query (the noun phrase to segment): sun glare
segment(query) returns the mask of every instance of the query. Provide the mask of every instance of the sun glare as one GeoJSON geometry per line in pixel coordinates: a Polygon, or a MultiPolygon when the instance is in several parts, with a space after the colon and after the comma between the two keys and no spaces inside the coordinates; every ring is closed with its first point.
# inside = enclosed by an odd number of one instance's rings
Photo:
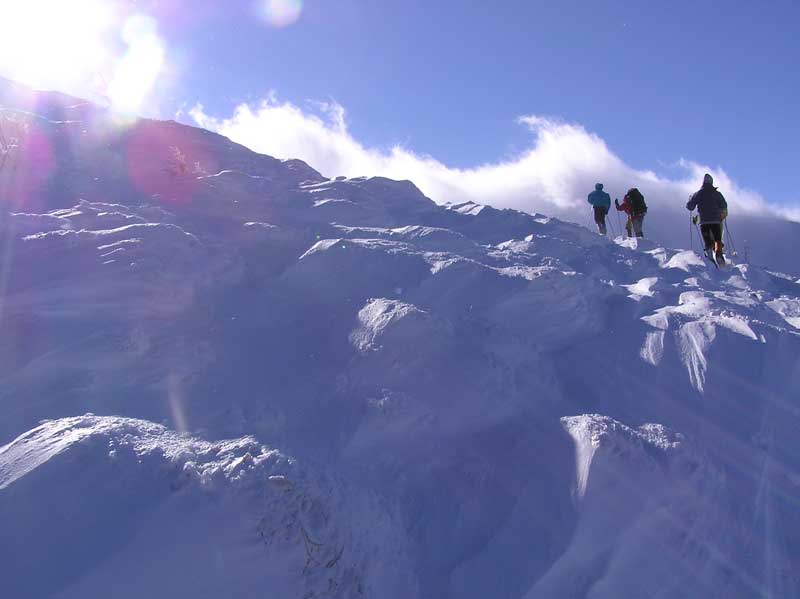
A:
{"type": "Polygon", "coordinates": [[[153,91],[165,61],[166,47],[158,32],[158,23],[153,17],[142,14],[130,14],[132,6],[112,0],[0,0],[0,75],[36,88],[55,89],[108,104],[121,112],[134,113],[140,110],[153,91]]]}
{"type": "Polygon", "coordinates": [[[33,87],[55,87],[65,89],[75,89],[91,83],[107,65],[111,57],[108,47],[108,40],[114,21],[113,4],[102,0],[0,0],[0,73],[33,87]]]}

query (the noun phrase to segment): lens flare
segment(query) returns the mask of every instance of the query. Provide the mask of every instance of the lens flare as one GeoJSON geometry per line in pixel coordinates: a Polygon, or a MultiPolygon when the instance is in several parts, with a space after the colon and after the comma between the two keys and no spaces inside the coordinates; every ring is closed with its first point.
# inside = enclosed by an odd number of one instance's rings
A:
{"type": "Polygon", "coordinates": [[[219,165],[212,148],[203,144],[199,144],[196,137],[190,128],[176,124],[169,125],[146,121],[141,121],[136,123],[127,136],[128,140],[125,149],[130,183],[140,192],[150,196],[158,196],[163,203],[178,204],[187,204],[193,201],[196,195],[204,186],[202,178],[205,173],[217,173],[219,165]]]}
{"type": "Polygon", "coordinates": [[[39,209],[43,210],[46,203],[44,193],[51,178],[55,174],[57,166],[53,137],[47,130],[34,123],[27,130],[15,151],[14,163],[3,174],[0,184],[0,206],[12,205],[16,210],[35,211],[39,209]]]}
{"type": "Polygon", "coordinates": [[[125,112],[137,112],[153,88],[164,64],[165,54],[164,44],[158,34],[156,20],[146,15],[134,15],[127,20],[122,31],[122,38],[128,46],[127,52],[115,66],[113,78],[108,88],[108,96],[114,108],[125,112]]]}
{"type": "Polygon", "coordinates": [[[188,424],[184,404],[184,399],[180,377],[176,373],[172,373],[168,376],[167,383],[167,396],[169,408],[172,420],[172,426],[179,432],[184,432],[188,431],[188,424]]]}
{"type": "Polygon", "coordinates": [[[298,20],[302,11],[302,0],[264,0],[263,10],[265,18],[269,24],[275,27],[285,27],[292,24],[298,20]]]}

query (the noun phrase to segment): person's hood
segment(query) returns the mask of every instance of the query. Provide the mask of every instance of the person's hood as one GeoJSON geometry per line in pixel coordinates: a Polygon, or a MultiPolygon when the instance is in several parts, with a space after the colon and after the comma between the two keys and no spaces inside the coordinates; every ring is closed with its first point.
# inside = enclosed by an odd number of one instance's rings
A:
{"type": "Polygon", "coordinates": [[[713,178],[710,174],[706,173],[704,176],[702,186],[703,184],[703,187],[709,186],[713,186],[714,180],[713,182],[713,178]]]}
{"type": "Polygon", "coordinates": [[[603,184],[601,183],[597,183],[595,186],[595,190],[599,191],[603,190],[603,184]]]}

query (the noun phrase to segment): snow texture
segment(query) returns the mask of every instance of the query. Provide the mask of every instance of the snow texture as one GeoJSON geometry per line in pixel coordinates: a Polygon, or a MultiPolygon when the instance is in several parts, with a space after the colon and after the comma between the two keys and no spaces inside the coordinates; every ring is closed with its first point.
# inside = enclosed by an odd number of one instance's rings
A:
{"type": "Polygon", "coordinates": [[[381,178],[327,179],[300,161],[282,161],[256,154],[218,135],[172,122],[126,121],[91,105],[0,81],[0,104],[26,131],[0,179],[0,597],[181,597],[578,598],[659,597],[755,598],[800,596],[800,409],[800,287],[795,276],[732,260],[728,267],[716,270],[697,253],[639,239],[611,239],[554,218],[468,203],[438,206],[409,182],[381,178]]]}

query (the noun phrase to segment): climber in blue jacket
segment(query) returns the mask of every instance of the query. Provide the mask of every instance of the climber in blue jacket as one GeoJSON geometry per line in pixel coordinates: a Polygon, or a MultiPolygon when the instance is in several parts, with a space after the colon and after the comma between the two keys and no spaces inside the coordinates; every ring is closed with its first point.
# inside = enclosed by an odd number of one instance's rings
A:
{"type": "Polygon", "coordinates": [[[601,235],[606,235],[607,232],[605,219],[610,207],[611,200],[609,194],[603,191],[603,183],[596,183],[594,191],[589,194],[587,200],[593,207],[595,222],[601,235]]]}

